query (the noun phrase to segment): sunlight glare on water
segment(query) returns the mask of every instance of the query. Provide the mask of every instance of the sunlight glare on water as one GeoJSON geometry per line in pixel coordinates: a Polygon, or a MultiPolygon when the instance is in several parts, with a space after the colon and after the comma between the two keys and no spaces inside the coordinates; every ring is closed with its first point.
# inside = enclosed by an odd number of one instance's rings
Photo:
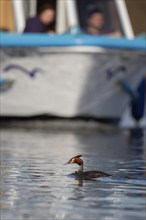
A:
{"type": "Polygon", "coordinates": [[[124,220],[144,220],[146,215],[145,211],[146,195],[145,191],[146,171],[145,165],[146,161],[145,155],[146,147],[142,146],[135,146],[131,145],[126,135],[121,131],[110,131],[106,132],[92,131],[81,131],[55,132],[40,130],[26,130],[2,129],[1,134],[1,215],[3,220],[38,219],[46,220],[47,219],[75,219],[124,220]],[[111,177],[101,178],[97,180],[76,180],[67,175],[77,170],[77,165],[73,165],[63,166],[63,164],[72,157],[82,153],[86,170],[100,170],[115,175],[116,177],[111,177]]]}

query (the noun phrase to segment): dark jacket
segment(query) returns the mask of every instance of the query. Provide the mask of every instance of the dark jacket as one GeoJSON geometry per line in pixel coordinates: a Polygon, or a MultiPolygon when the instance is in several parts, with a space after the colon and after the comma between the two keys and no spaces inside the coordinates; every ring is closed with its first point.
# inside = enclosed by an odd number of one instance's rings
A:
{"type": "Polygon", "coordinates": [[[29,18],[27,19],[25,28],[24,29],[24,33],[45,33],[47,30],[47,25],[43,24],[38,16],[35,17],[31,18],[29,18]]]}

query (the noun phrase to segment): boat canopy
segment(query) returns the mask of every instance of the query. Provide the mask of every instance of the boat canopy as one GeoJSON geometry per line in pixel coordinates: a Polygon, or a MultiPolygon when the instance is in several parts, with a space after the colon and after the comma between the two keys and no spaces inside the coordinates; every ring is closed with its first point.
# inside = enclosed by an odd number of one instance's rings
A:
{"type": "Polygon", "coordinates": [[[77,28],[81,28],[82,32],[84,30],[87,24],[87,19],[90,11],[96,8],[100,8],[103,12],[105,16],[105,27],[116,29],[120,31],[122,35],[128,37],[126,38],[133,39],[134,35],[126,6],[125,0],[71,0],[73,1],[65,0],[49,0],[45,1],[35,0],[26,1],[20,0],[13,0],[13,5],[16,28],[16,32],[21,33],[24,29],[25,21],[27,17],[37,15],[38,6],[39,8],[43,2],[48,2],[46,3],[54,4],[56,8],[56,33],[61,34],[69,29],[71,30],[71,34],[76,32],[77,28]]]}

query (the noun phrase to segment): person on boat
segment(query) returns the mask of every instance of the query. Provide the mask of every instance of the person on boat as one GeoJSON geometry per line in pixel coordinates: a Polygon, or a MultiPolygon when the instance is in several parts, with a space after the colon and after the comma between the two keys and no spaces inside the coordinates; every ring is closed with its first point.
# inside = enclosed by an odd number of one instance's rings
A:
{"type": "Polygon", "coordinates": [[[103,14],[102,10],[98,9],[95,9],[91,11],[88,18],[87,23],[87,27],[85,31],[88,34],[99,35],[103,35],[116,36],[118,36],[116,37],[121,36],[121,35],[120,31],[115,30],[108,28],[103,27],[105,26],[105,22],[104,13],[103,14]]]}
{"type": "Polygon", "coordinates": [[[25,28],[24,29],[24,33],[44,33],[48,32],[49,33],[54,32],[52,26],[55,20],[55,9],[50,5],[44,5],[39,11],[37,16],[30,18],[27,19],[25,28]]]}

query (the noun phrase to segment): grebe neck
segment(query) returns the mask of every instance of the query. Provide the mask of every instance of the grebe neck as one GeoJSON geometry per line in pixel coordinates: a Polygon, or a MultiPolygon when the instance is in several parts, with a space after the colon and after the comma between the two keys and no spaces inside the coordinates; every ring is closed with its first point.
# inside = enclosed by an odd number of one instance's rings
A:
{"type": "Polygon", "coordinates": [[[82,173],[83,171],[83,163],[80,165],[79,166],[78,172],[82,173]]]}

